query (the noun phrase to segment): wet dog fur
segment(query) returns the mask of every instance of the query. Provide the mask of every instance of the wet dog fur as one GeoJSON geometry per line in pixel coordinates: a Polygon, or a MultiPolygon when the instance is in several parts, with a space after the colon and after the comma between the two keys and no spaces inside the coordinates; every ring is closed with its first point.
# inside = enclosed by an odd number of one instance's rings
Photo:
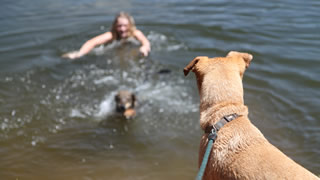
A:
{"type": "Polygon", "coordinates": [[[131,92],[127,90],[120,90],[115,96],[116,110],[117,112],[122,114],[126,119],[131,119],[135,117],[136,116],[136,112],[135,108],[137,104],[137,102],[136,95],[131,92]]]}

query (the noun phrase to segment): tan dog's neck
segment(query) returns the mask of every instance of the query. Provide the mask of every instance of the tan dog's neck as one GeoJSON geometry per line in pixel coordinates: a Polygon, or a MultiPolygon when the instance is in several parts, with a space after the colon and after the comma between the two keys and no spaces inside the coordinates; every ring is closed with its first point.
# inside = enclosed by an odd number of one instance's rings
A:
{"type": "MultiPolygon", "coordinates": [[[[248,114],[248,109],[245,105],[237,103],[234,103],[227,102],[223,103],[217,104],[204,110],[200,112],[200,125],[203,130],[205,130],[208,126],[216,124],[222,117],[235,113],[239,115],[240,116],[247,116],[248,114]]],[[[200,108],[202,108],[202,104],[200,104],[200,108]]]]}
{"type": "Polygon", "coordinates": [[[218,121],[224,116],[231,114],[236,113],[240,115],[247,116],[248,112],[247,107],[244,105],[242,81],[238,74],[238,78],[233,78],[228,80],[228,77],[219,78],[215,79],[210,77],[221,77],[221,73],[216,71],[212,71],[204,76],[200,87],[198,84],[200,95],[200,124],[202,129],[204,129],[209,125],[213,125],[218,121]]]}

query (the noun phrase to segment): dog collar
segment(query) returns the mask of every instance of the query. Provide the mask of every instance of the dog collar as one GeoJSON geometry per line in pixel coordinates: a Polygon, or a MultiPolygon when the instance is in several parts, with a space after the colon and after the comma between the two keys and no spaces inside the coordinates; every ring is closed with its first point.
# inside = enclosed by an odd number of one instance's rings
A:
{"type": "Polygon", "coordinates": [[[218,132],[224,125],[233,120],[239,117],[239,116],[241,116],[236,113],[228,115],[227,115],[221,118],[216,124],[212,125],[206,127],[205,132],[206,133],[218,132]]]}

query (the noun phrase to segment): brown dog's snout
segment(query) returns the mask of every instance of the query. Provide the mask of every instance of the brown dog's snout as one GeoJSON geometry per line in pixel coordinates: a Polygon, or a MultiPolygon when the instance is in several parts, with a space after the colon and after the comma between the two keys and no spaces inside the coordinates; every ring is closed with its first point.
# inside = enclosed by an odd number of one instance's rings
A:
{"type": "Polygon", "coordinates": [[[119,112],[124,112],[126,109],[124,105],[117,105],[116,107],[116,111],[119,112]]]}
{"type": "Polygon", "coordinates": [[[124,112],[124,117],[125,115],[126,119],[131,119],[135,117],[136,115],[136,111],[133,109],[128,109],[124,112]]]}

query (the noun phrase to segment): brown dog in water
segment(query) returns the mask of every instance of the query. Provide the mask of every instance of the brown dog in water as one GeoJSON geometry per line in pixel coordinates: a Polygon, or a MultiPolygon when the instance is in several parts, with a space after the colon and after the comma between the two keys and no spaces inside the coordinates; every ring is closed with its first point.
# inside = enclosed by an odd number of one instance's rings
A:
{"type": "Polygon", "coordinates": [[[136,113],[135,108],[137,104],[137,102],[135,94],[134,94],[129,91],[125,90],[121,90],[120,92],[119,90],[115,97],[116,107],[116,111],[123,114],[126,118],[126,119],[130,119],[134,117],[135,117],[136,113]]]}
{"type": "Polygon", "coordinates": [[[252,124],[248,118],[248,109],[244,104],[242,79],[245,71],[248,67],[253,57],[249,54],[232,51],[225,57],[218,57],[214,58],[202,57],[197,57],[183,69],[186,76],[191,69],[195,73],[200,97],[200,124],[205,133],[202,137],[199,153],[199,162],[201,163],[208,141],[209,132],[214,128],[215,130],[220,120],[236,113],[235,120],[225,121],[224,126],[219,125],[221,129],[217,132],[217,137],[212,147],[203,179],[273,179],[297,179],[302,180],[319,179],[316,176],[289,158],[269,142],[257,128],[252,124]]]}

